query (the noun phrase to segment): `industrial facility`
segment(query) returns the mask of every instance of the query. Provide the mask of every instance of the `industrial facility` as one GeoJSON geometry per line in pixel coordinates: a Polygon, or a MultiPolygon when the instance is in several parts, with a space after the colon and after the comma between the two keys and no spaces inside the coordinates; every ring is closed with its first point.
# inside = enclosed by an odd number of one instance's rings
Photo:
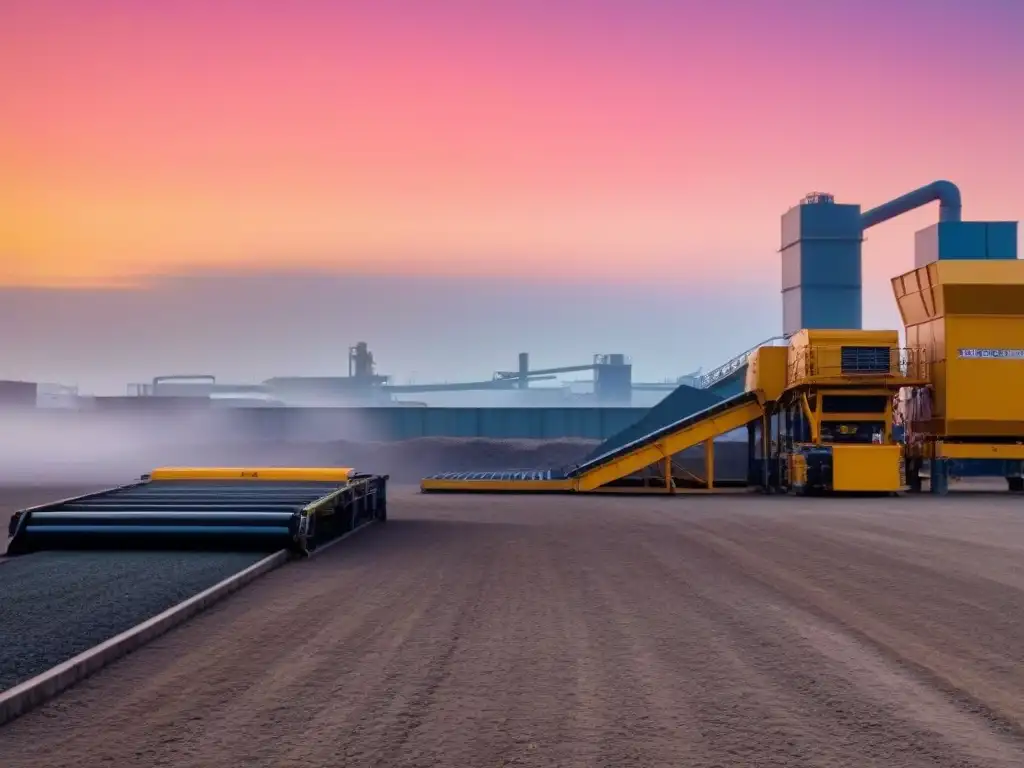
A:
{"type": "Polygon", "coordinates": [[[584,492],[629,490],[673,493],[693,484],[693,478],[676,473],[672,458],[701,444],[705,450],[705,477],[697,481],[706,490],[715,488],[714,439],[742,427],[748,430],[748,473],[737,483],[765,491],[891,493],[921,490],[924,476],[932,493],[945,494],[956,461],[974,474],[1004,477],[1010,492],[1024,490],[1024,408],[1017,397],[992,396],[1024,389],[1024,263],[1017,259],[1017,222],[962,221],[960,190],[949,181],[937,181],[863,213],[858,205],[836,203],[833,195],[812,193],[782,217],[781,268],[784,327],[782,335],[743,353],[712,372],[703,384],[725,398],[706,409],[659,424],[629,440],[613,437],[580,465],[525,473],[444,473],[423,479],[422,490],[438,492],[584,492]],[[939,222],[916,233],[913,271],[892,278],[892,287],[905,327],[907,346],[901,349],[898,331],[862,331],[861,250],[864,230],[933,201],[940,202],[939,222]]]}
{"type": "MultiPolygon", "coordinates": [[[[565,373],[592,372],[594,408],[521,408],[500,427],[491,416],[457,411],[459,436],[584,434],[601,442],[574,465],[491,472],[441,472],[422,479],[399,503],[436,502],[428,493],[568,494],[562,528],[552,536],[546,529],[553,507],[519,525],[520,507],[504,521],[491,520],[489,504],[471,505],[473,516],[410,517],[388,527],[360,565],[341,557],[342,570],[319,572],[324,589],[356,593],[390,576],[380,561],[398,562],[438,541],[489,541],[525,557],[535,547],[522,541],[535,535],[548,559],[562,558],[570,524],[588,531],[604,493],[649,499],[702,494],[686,518],[634,499],[614,499],[615,515],[632,527],[634,509],[645,521],[647,541],[629,563],[644,562],[659,585],[673,563],[686,562],[686,590],[732,542],[708,527],[716,493],[735,494],[735,506],[754,505],[759,494],[892,496],[925,491],[943,496],[958,476],[985,475],[1010,492],[1024,491],[1024,338],[1024,262],[1017,258],[1017,222],[962,221],[959,189],[942,180],[867,211],[824,194],[811,194],[782,216],[781,269],[784,324],[779,333],[703,375],[673,386],[651,409],[621,408],[635,388],[625,355],[596,355],[591,363],[533,370],[524,352],[515,369],[496,372],[491,380],[450,385],[394,385],[380,373],[365,342],[350,348],[348,376],[327,379],[283,377],[252,386],[221,386],[213,376],[163,376],[97,408],[174,407],[181,403],[236,401],[224,414],[310,412],[328,433],[337,425],[309,406],[328,403],[334,411],[425,414],[421,434],[434,408],[394,407],[398,394],[495,388],[529,393],[534,382],[565,373]],[[939,222],[916,233],[913,268],[890,279],[904,329],[862,329],[861,253],[864,230],[932,201],[939,201],[939,222]],[[671,524],[692,557],[654,548],[671,524]],[[717,462],[727,450],[744,461],[717,462]]],[[[57,560],[57,572],[94,590],[109,589],[107,576],[89,571],[103,558],[134,557],[124,570],[155,589],[175,591],[183,555],[205,557],[195,567],[228,568],[229,577],[176,605],[164,597],[130,629],[42,671],[34,658],[17,667],[14,687],[0,692],[0,724],[19,716],[269,570],[294,559],[312,558],[357,531],[389,520],[389,474],[344,467],[239,467],[161,466],[122,486],[20,509],[10,519],[5,573],[26,565],[25,583],[52,566],[60,550],[92,550],[79,561],[57,560]],[[261,553],[238,570],[238,553],[261,553]],[[162,571],[151,562],[168,555],[162,571]]],[[[80,399],[75,391],[16,382],[0,386],[0,397],[19,407],[41,410],[80,399]]],[[[730,524],[754,530],[758,547],[793,535],[789,515],[820,511],[793,498],[783,502],[784,532],[757,533],[756,514],[730,524]]],[[[52,636],[54,618],[25,611],[14,647],[52,636]]],[[[726,613],[737,609],[729,585],[711,577],[707,591],[695,594],[703,612],[722,591],[726,613]]],[[[609,527],[607,510],[591,544],[594,554],[620,545],[621,528],[609,527]]],[[[615,577],[589,583],[591,567],[577,564],[556,579],[592,590],[615,577]]],[[[333,624],[309,631],[318,652],[336,643],[333,624]]],[[[443,613],[446,581],[429,587],[443,613]]],[[[809,559],[807,543],[789,542],[801,564],[809,559]]],[[[291,604],[287,581],[284,589],[275,605],[291,604]]],[[[413,580],[429,579],[433,567],[414,572],[413,580]]],[[[741,579],[762,588],[757,577],[744,570],[741,579]]],[[[296,609],[315,613],[315,600],[296,609]]],[[[379,645],[376,619],[370,641],[379,645]]],[[[630,600],[653,591],[638,588],[630,600]]]]}
{"type": "Polygon", "coordinates": [[[516,396],[506,401],[510,405],[525,407],[553,404],[631,406],[635,392],[655,393],[655,401],[682,384],[697,385],[697,373],[664,382],[633,382],[631,360],[625,354],[597,354],[587,363],[531,369],[529,352],[519,353],[517,369],[496,371],[490,379],[473,381],[395,384],[391,376],[378,373],[373,355],[366,342],[359,342],[348,349],[348,372],[346,376],[315,377],[301,376],[274,377],[259,384],[219,384],[215,375],[167,375],[155,377],[150,383],[128,384],[128,397],[179,397],[210,398],[224,405],[238,407],[261,405],[280,407],[333,406],[337,407],[427,405],[408,397],[473,392],[507,392],[516,396]],[[592,378],[551,385],[560,375],[589,372],[592,378]]]}
{"type": "MultiPolygon", "coordinates": [[[[1024,262],[1017,259],[1016,222],[962,221],[959,189],[941,180],[868,211],[815,192],[782,216],[781,269],[784,324],[781,335],[737,356],[702,379],[696,388],[682,385],[641,418],[615,433],[576,466],[491,473],[443,473],[423,479],[421,489],[432,492],[608,492],[673,493],[694,487],[745,486],[767,492],[825,493],[921,491],[926,478],[932,493],[946,493],[953,462],[971,462],[975,472],[1005,478],[1009,491],[1021,491],[1024,465],[1024,406],[1019,398],[998,396],[1024,389],[1024,262]],[[906,346],[901,348],[898,330],[863,330],[861,307],[861,250],[864,230],[933,201],[940,202],[939,222],[916,233],[913,270],[892,278],[892,289],[905,325],[906,346]],[[748,456],[746,476],[717,483],[714,438],[746,429],[748,456]],[[703,445],[706,469],[702,478],[678,469],[675,457],[703,445]]],[[[332,532],[336,515],[383,514],[386,479],[337,470],[242,470],[161,469],[128,488],[26,511],[11,520],[11,555],[53,546],[153,545],[163,541],[282,546],[286,541],[303,551],[317,542],[317,531],[332,532]],[[314,492],[326,472],[336,487],[314,492]]],[[[365,342],[349,349],[349,376],[341,379],[275,379],[257,391],[281,402],[308,397],[424,390],[391,386],[377,371],[365,342]]],[[[623,355],[599,356],[586,365],[530,370],[528,356],[521,353],[517,370],[497,372],[491,382],[456,385],[528,388],[532,380],[569,371],[593,370],[595,391],[613,400],[630,392],[630,366],[623,355]]],[[[157,379],[140,396],[158,399],[203,387],[208,396],[218,391],[214,379],[184,381],[174,377],[157,379]]]]}

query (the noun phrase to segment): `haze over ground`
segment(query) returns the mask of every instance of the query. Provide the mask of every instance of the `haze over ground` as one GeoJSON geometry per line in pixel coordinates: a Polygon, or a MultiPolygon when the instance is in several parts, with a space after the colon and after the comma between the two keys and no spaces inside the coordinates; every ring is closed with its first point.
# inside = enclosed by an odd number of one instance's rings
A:
{"type": "MultiPolygon", "coordinates": [[[[493,3],[445,2],[139,3],[122,0],[13,0],[0,7],[0,93],[4,94],[0,141],[0,317],[4,354],[0,377],[64,381],[100,393],[121,393],[125,382],[173,372],[214,373],[226,381],[259,379],[276,374],[344,374],[346,346],[366,339],[384,370],[399,381],[482,378],[529,350],[536,364],[570,364],[606,351],[630,354],[639,379],[659,379],[717,363],[780,329],[778,216],[807,192],[820,189],[867,208],[941,176],[961,185],[965,218],[1018,219],[1024,209],[1024,154],[1017,149],[1024,112],[1024,4],[1002,0],[972,2],[660,2],[653,0],[493,3]]],[[[934,206],[868,232],[864,268],[866,326],[898,327],[887,278],[912,267],[913,231],[936,219],[934,206]]]]}

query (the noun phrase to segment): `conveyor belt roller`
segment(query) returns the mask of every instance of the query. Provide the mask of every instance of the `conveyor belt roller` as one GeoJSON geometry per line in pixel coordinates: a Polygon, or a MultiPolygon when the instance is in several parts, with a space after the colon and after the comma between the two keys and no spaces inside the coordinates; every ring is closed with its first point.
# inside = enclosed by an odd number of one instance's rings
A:
{"type": "Polygon", "coordinates": [[[11,521],[8,554],[22,554],[43,549],[173,549],[276,550],[287,547],[303,552],[324,540],[346,532],[370,519],[386,520],[386,476],[360,475],[351,470],[172,469],[155,471],[136,483],[21,511],[11,521]]]}

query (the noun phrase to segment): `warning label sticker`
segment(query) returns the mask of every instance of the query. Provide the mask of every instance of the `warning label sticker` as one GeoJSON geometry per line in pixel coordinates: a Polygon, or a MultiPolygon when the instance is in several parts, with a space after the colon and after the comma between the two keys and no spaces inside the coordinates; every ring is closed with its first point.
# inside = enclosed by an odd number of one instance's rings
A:
{"type": "Polygon", "coordinates": [[[997,349],[975,348],[962,348],[958,350],[958,357],[962,359],[1003,359],[1024,360],[1024,349],[997,349]]]}

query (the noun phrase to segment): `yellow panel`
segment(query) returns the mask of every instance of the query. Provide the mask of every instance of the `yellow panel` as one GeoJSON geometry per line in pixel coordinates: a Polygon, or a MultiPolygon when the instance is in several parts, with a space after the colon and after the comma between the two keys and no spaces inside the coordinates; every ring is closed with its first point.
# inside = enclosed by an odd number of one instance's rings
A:
{"type": "MultiPolygon", "coordinates": [[[[1024,359],[991,357],[987,358],[970,357],[979,350],[984,354],[989,350],[1024,350],[1024,315],[1010,316],[947,316],[945,321],[946,343],[946,379],[944,412],[948,434],[992,434],[1011,435],[1022,434],[1024,418],[1024,359]],[[970,426],[967,432],[949,422],[990,422],[970,426]]],[[[1024,298],[1017,311],[1024,313],[1024,298]]]]}
{"type": "Polygon", "coordinates": [[[577,491],[590,491],[639,471],[662,459],[743,426],[762,415],[763,407],[759,401],[748,401],[702,420],[691,423],[650,443],[644,444],[617,458],[583,473],[572,482],[577,491]]]}
{"type": "Polygon", "coordinates": [[[842,330],[807,330],[808,347],[839,347],[847,345],[874,346],[896,346],[900,343],[898,331],[892,330],[873,330],[846,329],[842,330]]]}
{"type": "Polygon", "coordinates": [[[753,351],[748,358],[748,363],[746,381],[746,392],[760,392],[763,401],[777,401],[781,396],[786,386],[788,351],[787,347],[764,346],[753,351]]]}
{"type": "Polygon", "coordinates": [[[209,467],[161,467],[150,472],[150,478],[155,481],[182,480],[222,480],[226,481],[241,480],[288,482],[347,482],[355,470],[351,468],[283,468],[263,467],[241,468],[209,467]]]}
{"type": "Polygon", "coordinates": [[[907,386],[924,385],[928,378],[928,356],[925,350],[918,348],[900,349],[898,332],[893,330],[874,331],[852,330],[803,330],[791,339],[788,355],[787,388],[806,386],[883,386],[892,390],[907,386]],[[843,370],[843,350],[851,347],[887,347],[890,351],[890,366],[886,372],[852,372],[843,370]]]}
{"type": "Polygon", "coordinates": [[[799,454],[794,453],[788,455],[788,463],[790,483],[798,486],[806,484],[807,480],[807,467],[806,458],[799,454]]]}
{"type": "Polygon", "coordinates": [[[927,266],[933,283],[946,285],[955,284],[965,285],[969,284],[982,285],[1024,285],[1024,260],[1013,259],[1009,260],[946,260],[935,262],[927,266]]]}
{"type": "Polygon", "coordinates": [[[1024,460],[1024,445],[1020,444],[951,443],[939,441],[936,445],[936,454],[940,457],[954,459],[988,459],[1011,460],[1024,460]]]}
{"type": "Polygon", "coordinates": [[[572,482],[568,480],[542,480],[520,481],[509,480],[505,481],[495,480],[458,480],[424,479],[421,483],[421,491],[438,492],[478,492],[482,493],[505,492],[563,492],[573,490],[572,482]]]}
{"type": "Polygon", "coordinates": [[[1024,260],[976,261],[947,260],[930,264],[893,280],[893,289],[907,328],[907,336],[928,349],[931,358],[932,420],[915,423],[916,429],[939,436],[1024,436],[1024,400],[1012,394],[1024,390],[1024,360],[1018,358],[1024,348],[1024,260]]]}
{"type": "Polygon", "coordinates": [[[936,298],[927,268],[921,268],[892,279],[892,286],[903,322],[907,326],[925,322],[929,319],[935,317],[937,312],[936,298]]]}
{"type": "Polygon", "coordinates": [[[900,469],[901,451],[900,445],[836,445],[832,445],[833,473],[833,490],[837,492],[896,492],[902,489],[900,469]]]}

